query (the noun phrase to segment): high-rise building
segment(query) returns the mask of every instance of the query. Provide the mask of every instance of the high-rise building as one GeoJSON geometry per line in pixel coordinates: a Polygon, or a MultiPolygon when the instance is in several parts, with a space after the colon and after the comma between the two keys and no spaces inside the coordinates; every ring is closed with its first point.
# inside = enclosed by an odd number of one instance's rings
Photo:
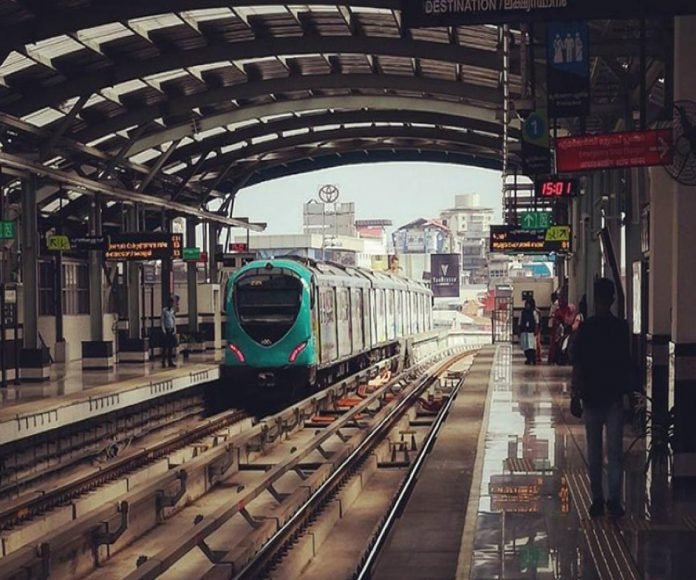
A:
{"type": "Polygon", "coordinates": [[[480,195],[473,193],[455,195],[455,207],[442,211],[440,215],[442,222],[446,224],[450,231],[453,239],[453,251],[461,252],[461,265],[464,276],[470,283],[487,283],[488,273],[487,262],[488,262],[490,226],[494,218],[494,208],[480,207],[480,195]]]}

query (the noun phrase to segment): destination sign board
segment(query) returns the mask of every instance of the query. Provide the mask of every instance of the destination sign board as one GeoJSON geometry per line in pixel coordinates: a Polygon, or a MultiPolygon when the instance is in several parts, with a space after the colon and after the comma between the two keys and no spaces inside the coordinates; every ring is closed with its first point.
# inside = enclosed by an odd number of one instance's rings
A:
{"type": "Polygon", "coordinates": [[[180,259],[182,255],[183,239],[182,234],[143,232],[127,233],[112,235],[108,241],[105,259],[112,261],[140,261],[170,259],[180,259]]]}
{"type": "Polygon", "coordinates": [[[602,169],[662,165],[672,163],[672,129],[659,129],[657,130],[624,132],[557,138],[556,149],[557,171],[562,172],[575,172],[602,169]]]}
{"type": "Polygon", "coordinates": [[[490,227],[490,251],[497,253],[532,254],[566,253],[571,251],[571,231],[570,226],[552,226],[544,230],[526,230],[506,225],[499,225],[490,227]]]}
{"type": "Polygon", "coordinates": [[[691,0],[634,0],[627,2],[600,0],[402,0],[402,16],[404,24],[411,28],[454,25],[459,24],[489,24],[549,21],[602,19],[628,19],[635,18],[637,14],[643,17],[666,17],[696,13],[696,3],[691,0]]]}

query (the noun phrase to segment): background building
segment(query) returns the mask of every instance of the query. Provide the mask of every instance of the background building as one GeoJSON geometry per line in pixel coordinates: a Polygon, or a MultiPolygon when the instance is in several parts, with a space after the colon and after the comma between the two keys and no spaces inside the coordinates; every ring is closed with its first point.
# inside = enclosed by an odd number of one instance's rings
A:
{"type": "Polygon", "coordinates": [[[351,202],[332,203],[328,204],[317,200],[311,200],[303,205],[303,233],[308,234],[312,234],[353,237],[356,235],[355,228],[355,204],[351,202]]]}
{"type": "Polygon", "coordinates": [[[392,235],[394,250],[397,254],[421,254],[448,253],[452,251],[452,241],[449,228],[440,221],[420,218],[397,229],[392,235]]]}
{"type": "Polygon", "coordinates": [[[474,284],[487,283],[489,274],[488,262],[490,226],[494,218],[494,208],[480,207],[480,195],[473,193],[455,195],[455,207],[440,212],[441,221],[449,228],[453,241],[453,251],[461,252],[461,263],[464,280],[469,283],[474,284]]]}

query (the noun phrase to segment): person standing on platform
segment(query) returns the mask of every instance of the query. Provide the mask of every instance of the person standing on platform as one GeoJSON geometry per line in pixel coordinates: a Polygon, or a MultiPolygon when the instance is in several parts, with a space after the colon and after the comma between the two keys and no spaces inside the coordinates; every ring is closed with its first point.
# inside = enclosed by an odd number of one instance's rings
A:
{"type": "Polygon", "coordinates": [[[526,358],[525,365],[536,364],[536,343],[535,338],[536,324],[534,310],[534,305],[532,299],[527,299],[523,310],[520,317],[519,331],[520,339],[520,344],[526,358]]]}
{"type": "Polygon", "coordinates": [[[549,342],[548,363],[552,365],[555,361],[557,323],[556,314],[560,306],[557,292],[553,292],[551,295],[551,305],[549,311],[548,323],[549,331],[549,342]]]}
{"type": "Polygon", "coordinates": [[[623,395],[632,389],[632,366],[629,347],[629,329],[625,320],[620,320],[612,314],[610,309],[614,299],[614,283],[605,277],[595,281],[595,302],[596,314],[581,325],[574,346],[574,357],[571,412],[576,416],[584,415],[591,490],[593,500],[589,511],[591,517],[602,516],[605,510],[603,484],[603,431],[606,426],[608,470],[608,501],[606,506],[610,515],[620,518],[625,513],[622,502],[623,408],[623,395]],[[579,406],[578,399],[583,403],[579,406]]]}
{"type": "Polygon", "coordinates": [[[175,303],[174,298],[170,298],[167,305],[162,310],[161,319],[162,341],[162,367],[168,366],[175,367],[174,358],[174,350],[176,346],[176,332],[175,303]]]}
{"type": "Polygon", "coordinates": [[[541,342],[542,316],[540,310],[536,306],[535,302],[532,298],[533,309],[534,307],[535,329],[535,363],[541,364],[542,350],[541,342]]]}

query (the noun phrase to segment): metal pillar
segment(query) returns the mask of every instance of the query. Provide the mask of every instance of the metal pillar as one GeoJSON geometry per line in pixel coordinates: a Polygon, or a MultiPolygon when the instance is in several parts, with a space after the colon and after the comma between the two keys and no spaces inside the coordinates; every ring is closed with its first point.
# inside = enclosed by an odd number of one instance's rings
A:
{"type": "MultiPolygon", "coordinates": [[[[162,307],[168,304],[173,295],[173,278],[172,259],[163,259],[161,262],[161,303],[162,307]]],[[[162,210],[161,232],[171,232],[171,219],[165,210],[162,210]]]]}
{"type": "MultiPolygon", "coordinates": [[[[674,378],[673,395],[675,414],[675,457],[674,466],[675,486],[680,487],[682,480],[687,486],[696,480],[696,374],[696,309],[693,298],[693,290],[696,286],[696,269],[694,265],[694,249],[696,245],[696,228],[694,224],[696,213],[696,187],[688,186],[673,182],[674,200],[672,211],[672,258],[670,376],[674,378]]],[[[696,78],[693,74],[693,63],[696,56],[696,45],[693,40],[693,32],[696,27],[696,16],[675,18],[674,55],[674,100],[696,100],[696,78]]]]}
{"type": "Polygon", "coordinates": [[[29,175],[23,182],[23,192],[21,204],[22,218],[21,237],[23,297],[23,329],[24,333],[23,342],[25,349],[39,349],[38,320],[38,260],[39,254],[37,224],[37,214],[36,179],[35,175],[29,175]]]}
{"type": "Polygon", "coordinates": [[[588,178],[588,182],[581,219],[583,224],[583,246],[584,262],[583,266],[584,280],[584,292],[587,296],[588,314],[592,315],[594,311],[594,279],[600,276],[602,259],[600,243],[597,235],[601,227],[601,211],[600,206],[602,191],[602,180],[600,172],[595,172],[588,178]]]}
{"type": "MultiPolygon", "coordinates": [[[[103,314],[104,309],[103,304],[103,291],[102,252],[91,250],[88,254],[89,288],[90,320],[90,333],[92,341],[102,341],[104,337],[103,314]]],[[[89,222],[89,229],[92,236],[102,236],[102,209],[101,196],[97,194],[91,199],[89,222]]]]}
{"type": "Polygon", "coordinates": [[[208,249],[209,273],[210,282],[214,284],[218,283],[218,265],[215,257],[218,250],[217,246],[219,234],[219,226],[214,223],[208,223],[209,232],[208,241],[209,245],[208,249]]]}
{"type": "MultiPolygon", "coordinates": [[[[197,289],[197,262],[193,261],[187,264],[188,323],[188,329],[190,333],[198,333],[198,312],[197,289]]],[[[196,230],[197,220],[190,218],[186,222],[186,247],[195,247],[197,243],[196,240],[196,230]]]]}
{"type": "MultiPolygon", "coordinates": [[[[141,339],[140,311],[140,288],[141,284],[140,275],[140,263],[136,262],[127,262],[126,267],[127,271],[128,305],[128,337],[131,339],[141,339]]],[[[129,232],[139,232],[138,205],[132,205],[127,208],[127,228],[129,232]]]]}

